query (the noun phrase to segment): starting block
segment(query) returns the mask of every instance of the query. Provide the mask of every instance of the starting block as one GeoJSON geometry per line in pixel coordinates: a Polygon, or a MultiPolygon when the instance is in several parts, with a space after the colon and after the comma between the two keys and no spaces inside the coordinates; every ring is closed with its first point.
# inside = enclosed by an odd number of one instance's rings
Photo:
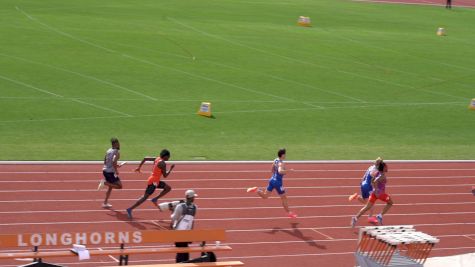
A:
{"type": "Polygon", "coordinates": [[[198,114],[199,115],[207,117],[212,117],[211,110],[211,103],[209,102],[202,102],[199,109],[198,114]]]}
{"type": "Polygon", "coordinates": [[[446,30],[444,28],[440,27],[439,27],[437,31],[437,35],[440,36],[446,36],[446,30]]]}
{"type": "Polygon", "coordinates": [[[307,27],[311,27],[311,22],[310,17],[302,16],[301,15],[298,19],[298,25],[300,26],[307,27]]]}
{"type": "Polygon", "coordinates": [[[357,249],[355,256],[358,264],[362,267],[384,267],[388,266],[409,267],[422,267],[434,246],[439,242],[439,239],[417,231],[412,225],[402,225],[398,226],[376,226],[360,228],[357,249]]]}
{"type": "Polygon", "coordinates": [[[472,99],[468,108],[472,110],[475,110],[475,98],[473,99],[472,99]]]}

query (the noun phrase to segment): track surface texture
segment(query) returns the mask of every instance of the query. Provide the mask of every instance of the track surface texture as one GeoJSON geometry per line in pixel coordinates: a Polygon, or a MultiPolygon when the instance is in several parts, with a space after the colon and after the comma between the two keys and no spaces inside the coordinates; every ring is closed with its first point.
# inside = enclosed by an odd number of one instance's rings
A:
{"type": "MultiPolygon", "coordinates": [[[[289,266],[355,266],[354,255],[358,230],[349,228],[350,218],[361,208],[361,204],[348,201],[348,195],[359,191],[359,181],[369,164],[355,163],[302,164],[288,163],[287,167],[296,169],[286,176],[284,182],[288,193],[290,206],[300,216],[296,219],[287,218],[276,195],[267,200],[262,200],[255,195],[246,193],[245,188],[253,186],[266,186],[270,168],[270,164],[178,164],[174,171],[165,181],[174,188],[161,202],[181,199],[186,189],[195,189],[199,196],[196,201],[198,208],[196,229],[224,228],[228,231],[226,244],[231,246],[233,251],[218,254],[218,260],[241,260],[249,267],[266,266],[280,267],[289,266]]],[[[148,200],[134,212],[134,220],[128,220],[124,210],[133,203],[143,192],[151,165],[144,166],[142,174],[134,173],[132,164],[123,166],[120,176],[124,186],[124,190],[114,190],[111,198],[112,210],[102,209],[100,205],[106,192],[95,190],[101,175],[101,165],[13,165],[0,165],[0,234],[42,232],[126,230],[142,230],[165,229],[169,223],[169,212],[159,212],[148,200]]],[[[441,242],[435,248],[431,256],[443,256],[475,252],[475,198],[471,193],[471,186],[475,184],[475,163],[389,163],[388,184],[387,190],[393,197],[395,205],[384,218],[385,225],[416,224],[417,229],[440,238],[441,242]]],[[[78,262],[76,258],[61,258],[48,261],[69,266],[89,266],[116,265],[115,257],[95,257],[88,261],[78,262]]],[[[174,255],[138,255],[131,257],[129,264],[139,264],[173,262],[174,255]]],[[[1,266],[15,266],[27,263],[27,259],[0,262],[1,266]]],[[[365,215],[358,223],[358,227],[367,225],[365,215]]],[[[39,250],[55,249],[44,247],[39,250]]],[[[380,203],[376,210],[382,210],[380,203]]]]}

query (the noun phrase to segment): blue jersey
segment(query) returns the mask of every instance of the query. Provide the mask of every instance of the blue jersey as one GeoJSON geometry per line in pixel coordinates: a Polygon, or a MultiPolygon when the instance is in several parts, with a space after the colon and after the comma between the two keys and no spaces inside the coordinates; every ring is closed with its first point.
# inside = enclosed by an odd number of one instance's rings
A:
{"type": "Polygon", "coordinates": [[[283,163],[281,162],[283,161],[278,158],[277,158],[274,160],[272,172],[272,177],[271,179],[281,182],[282,182],[283,178],[284,175],[279,173],[278,169],[279,167],[279,163],[283,163]]]}
{"type": "Polygon", "coordinates": [[[363,179],[361,183],[362,186],[367,186],[372,187],[372,183],[371,185],[372,178],[371,173],[372,172],[377,169],[375,165],[373,165],[368,168],[363,177],[363,179]]]}

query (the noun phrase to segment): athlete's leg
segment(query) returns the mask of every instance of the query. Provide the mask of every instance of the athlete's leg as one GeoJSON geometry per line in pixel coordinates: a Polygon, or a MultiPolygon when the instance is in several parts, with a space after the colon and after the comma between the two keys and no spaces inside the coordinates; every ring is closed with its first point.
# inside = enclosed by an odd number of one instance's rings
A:
{"type": "Polygon", "coordinates": [[[356,216],[356,220],[357,219],[360,217],[374,206],[374,203],[373,203],[369,201],[368,201],[364,207],[360,210],[356,216]]]}
{"type": "Polygon", "coordinates": [[[383,215],[387,213],[394,203],[393,202],[391,197],[389,197],[389,200],[388,200],[386,205],[381,213],[381,215],[383,215]]]}
{"type": "Polygon", "coordinates": [[[143,196],[139,199],[137,201],[134,205],[127,209],[127,211],[130,211],[134,209],[140,205],[147,200],[149,196],[153,194],[156,188],[156,186],[152,184],[150,185],[148,185],[143,196]]]}
{"type": "Polygon", "coordinates": [[[111,194],[113,188],[110,185],[108,189],[109,190],[107,190],[105,199],[103,203],[103,207],[108,207],[108,200],[111,194]]]}
{"type": "Polygon", "coordinates": [[[257,193],[262,199],[266,199],[270,196],[271,192],[267,190],[266,189],[263,193],[263,191],[259,189],[257,192],[257,193]]]}
{"type": "Polygon", "coordinates": [[[280,196],[282,203],[282,205],[284,209],[287,213],[291,213],[290,212],[288,205],[288,202],[286,194],[284,193],[285,194],[281,194],[280,196]]]}
{"type": "Polygon", "coordinates": [[[134,205],[129,208],[129,210],[132,210],[141,205],[141,204],[147,200],[150,195],[146,193],[141,197],[141,198],[137,200],[137,201],[134,205]]]}
{"type": "Polygon", "coordinates": [[[122,189],[122,185],[120,181],[119,179],[119,181],[114,183],[104,182],[104,185],[108,186],[110,188],[118,189],[122,189]]]}
{"type": "Polygon", "coordinates": [[[156,206],[157,204],[157,200],[165,195],[171,191],[172,189],[169,185],[162,181],[161,180],[157,188],[161,188],[162,190],[157,197],[156,197],[151,200],[156,206]]]}

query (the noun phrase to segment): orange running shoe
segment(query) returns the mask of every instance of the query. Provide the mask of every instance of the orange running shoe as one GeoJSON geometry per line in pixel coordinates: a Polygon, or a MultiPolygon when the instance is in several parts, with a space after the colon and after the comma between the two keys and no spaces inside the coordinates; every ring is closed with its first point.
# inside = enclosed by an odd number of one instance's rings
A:
{"type": "Polygon", "coordinates": [[[349,201],[353,201],[354,200],[358,197],[358,193],[354,193],[353,195],[349,196],[348,200],[349,198],[349,201]]]}
{"type": "Polygon", "coordinates": [[[248,193],[252,193],[257,191],[258,189],[258,187],[250,187],[252,188],[248,188],[247,191],[248,193]]]}

